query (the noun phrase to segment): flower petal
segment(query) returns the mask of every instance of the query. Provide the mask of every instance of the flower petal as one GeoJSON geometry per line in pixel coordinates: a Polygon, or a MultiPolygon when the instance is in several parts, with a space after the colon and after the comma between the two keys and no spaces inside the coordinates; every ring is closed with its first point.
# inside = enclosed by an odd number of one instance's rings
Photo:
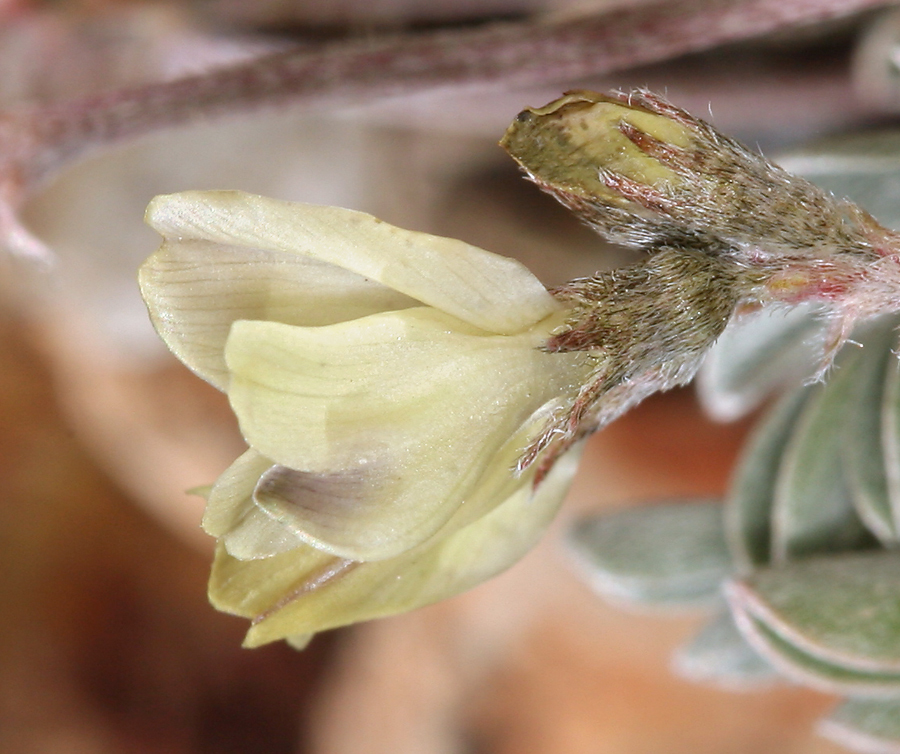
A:
{"type": "Polygon", "coordinates": [[[429,543],[391,559],[368,563],[355,563],[306,547],[262,561],[238,561],[219,546],[210,582],[210,599],[218,609],[255,619],[244,645],[256,646],[290,636],[320,631],[339,626],[403,612],[458,594],[506,569],[532,547],[550,522],[569,487],[577,465],[577,450],[559,460],[534,494],[524,486],[486,516],[446,537],[429,543]]]}
{"type": "Polygon", "coordinates": [[[526,482],[514,479],[510,470],[518,456],[544,425],[533,414],[563,393],[574,392],[589,363],[584,354],[549,354],[536,349],[544,335],[536,331],[514,336],[487,335],[433,309],[417,308],[319,328],[301,328],[262,322],[236,322],[226,348],[226,359],[232,374],[229,396],[247,442],[285,469],[274,469],[262,479],[256,497],[260,505],[291,525],[303,539],[340,557],[369,560],[392,557],[421,543],[444,525],[464,502],[469,522],[526,482]],[[491,477],[490,494],[478,488],[485,474],[491,477]]]}
{"type": "Polygon", "coordinates": [[[364,213],[344,209],[281,201],[235,191],[192,191],[154,198],[147,210],[147,222],[168,239],[196,239],[221,244],[310,257],[362,275],[488,331],[509,335],[523,330],[560,308],[544,287],[521,263],[455,240],[399,229],[364,213]]]}
{"type": "Polygon", "coordinates": [[[263,509],[254,504],[248,508],[247,514],[236,528],[221,537],[226,549],[230,555],[241,560],[253,560],[266,558],[295,549],[302,544],[302,540],[292,531],[268,515],[263,509]]]}
{"type": "Polygon", "coordinates": [[[353,319],[382,311],[401,309],[418,304],[415,300],[362,275],[307,256],[197,239],[172,236],[141,266],[139,278],[141,290],[155,328],[172,352],[197,374],[224,391],[229,381],[223,351],[232,322],[242,319],[268,320],[296,325],[319,326],[353,319]]]}
{"type": "Polygon", "coordinates": [[[222,536],[236,526],[244,516],[248,500],[252,500],[252,494],[256,479],[274,463],[251,448],[237,458],[215,483],[207,496],[207,504],[202,521],[202,527],[207,534],[216,537],[222,536]]]}
{"type": "Polygon", "coordinates": [[[258,478],[274,464],[253,449],[249,449],[234,462],[219,478],[209,494],[202,524],[205,531],[212,536],[221,537],[229,553],[240,559],[252,559],[269,556],[292,549],[301,543],[293,532],[274,520],[254,503],[253,494],[258,478]]]}

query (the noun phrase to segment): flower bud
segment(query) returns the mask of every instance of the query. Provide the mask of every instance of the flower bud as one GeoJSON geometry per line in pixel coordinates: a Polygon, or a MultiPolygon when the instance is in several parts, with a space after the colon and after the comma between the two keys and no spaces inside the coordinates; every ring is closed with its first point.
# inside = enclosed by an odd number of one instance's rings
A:
{"type": "Polygon", "coordinates": [[[692,246],[749,260],[787,254],[833,252],[872,252],[885,231],[865,212],[846,200],[838,200],[800,177],[794,176],[698,119],[649,92],[639,91],[606,95],[583,91],[571,92],[544,107],[521,112],[500,143],[525,170],[529,177],[610,240],[634,247],[692,246]]]}
{"type": "Polygon", "coordinates": [[[818,376],[822,375],[858,320],[896,309],[900,284],[900,236],[878,224],[868,213],[846,199],[838,199],[800,177],[791,174],[650,91],[604,94],[582,91],[571,92],[544,107],[522,111],[500,142],[539,187],[550,193],[610,241],[649,251],[695,252],[721,261],[737,311],[772,303],[794,305],[804,302],[822,302],[830,308],[830,327],[818,376]]]}

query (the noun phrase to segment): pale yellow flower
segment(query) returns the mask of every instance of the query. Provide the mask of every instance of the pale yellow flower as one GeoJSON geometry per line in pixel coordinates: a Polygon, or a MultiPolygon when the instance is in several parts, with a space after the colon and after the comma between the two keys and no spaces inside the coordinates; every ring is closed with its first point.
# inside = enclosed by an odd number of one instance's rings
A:
{"type": "Polygon", "coordinates": [[[210,491],[203,527],[220,539],[209,590],[216,607],[254,619],[247,645],[305,636],[332,627],[411,609],[463,591],[509,566],[532,546],[558,508],[575,468],[572,454],[565,456],[539,481],[535,463],[520,470],[523,454],[571,407],[598,364],[588,351],[553,353],[542,347],[565,324],[567,312],[521,264],[460,242],[397,229],[360,212],[277,201],[237,192],[188,192],[154,199],[146,219],[166,240],[142,268],[139,280],[155,326],[172,351],[196,373],[227,393],[250,449],[223,474],[210,491]]]}

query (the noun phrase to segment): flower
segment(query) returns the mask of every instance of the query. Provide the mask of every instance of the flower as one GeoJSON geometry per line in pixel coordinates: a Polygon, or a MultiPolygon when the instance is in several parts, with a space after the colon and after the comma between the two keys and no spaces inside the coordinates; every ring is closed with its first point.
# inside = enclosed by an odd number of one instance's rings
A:
{"type": "Polygon", "coordinates": [[[328,628],[411,609],[467,589],[510,565],[530,548],[552,518],[575,471],[572,457],[542,468],[519,459],[559,412],[569,410],[596,367],[596,357],[586,351],[555,353],[541,347],[563,326],[568,312],[521,264],[457,241],[401,230],[359,212],[284,202],[236,192],[189,192],[155,198],[146,219],[165,238],[162,247],[141,266],[140,286],[155,326],[171,350],[197,374],[227,393],[249,447],[210,489],[203,525],[219,541],[210,584],[211,601],[220,609],[253,619],[245,644],[253,646],[281,638],[303,637],[328,628]]]}
{"type": "Polygon", "coordinates": [[[189,192],[155,199],[147,219],[166,241],[141,270],[141,287],[155,326],[172,351],[199,375],[227,393],[249,448],[211,488],[203,527],[220,540],[209,591],[216,606],[253,619],[248,645],[289,637],[296,643],[319,630],[406,610],[461,591],[508,566],[529,548],[552,516],[573,473],[572,447],[651,393],[687,383],[736,311],[765,304],[825,300],[835,312],[823,370],[855,321],[894,305],[900,280],[896,236],[847,200],[836,200],[649,92],[624,95],[573,92],[542,108],[522,112],[501,142],[532,178],[609,238],[650,252],[631,266],[578,279],[549,293],[521,264],[454,240],[400,230],[359,212],[283,202],[236,192],[189,192]]]}

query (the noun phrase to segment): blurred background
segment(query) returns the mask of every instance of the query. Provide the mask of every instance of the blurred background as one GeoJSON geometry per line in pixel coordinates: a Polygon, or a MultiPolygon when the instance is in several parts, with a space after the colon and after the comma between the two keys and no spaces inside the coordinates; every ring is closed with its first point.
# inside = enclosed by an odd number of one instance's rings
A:
{"type": "MultiPolygon", "coordinates": [[[[206,602],[205,585],[213,542],[198,529],[203,502],[184,490],[212,482],[244,447],[226,400],[169,356],[151,330],[135,284],[136,268],[158,243],[140,217],[154,194],[187,189],[234,188],[289,199],[359,208],[400,226],[451,236],[521,259],[548,285],[630,261],[629,252],[610,248],[523,179],[496,143],[519,109],[545,104],[564,89],[648,86],[772,157],[820,138],[892,123],[900,98],[894,52],[900,33],[896,14],[880,11],[598,78],[530,88],[448,88],[372,103],[292,112],[290,108],[206,122],[106,150],[63,171],[21,210],[26,226],[57,254],[50,268],[4,257],[0,273],[0,752],[153,753],[481,754],[707,752],[827,753],[841,750],[811,733],[810,724],[834,702],[824,695],[789,687],[738,695],[681,681],[669,672],[669,654],[699,624],[700,618],[628,614],[601,601],[576,577],[560,544],[560,534],[575,515],[655,498],[721,496],[750,420],[720,425],[705,417],[689,389],[654,397],[592,440],[562,516],[538,548],[509,572],[463,596],[415,613],[321,635],[302,653],[281,645],[241,650],[245,621],[216,613],[206,602]]],[[[8,0],[0,4],[0,104],[8,109],[193,73],[292,45],[449,25],[460,28],[537,13],[570,15],[611,7],[614,0],[200,0],[151,4],[106,0],[8,0]]]]}

